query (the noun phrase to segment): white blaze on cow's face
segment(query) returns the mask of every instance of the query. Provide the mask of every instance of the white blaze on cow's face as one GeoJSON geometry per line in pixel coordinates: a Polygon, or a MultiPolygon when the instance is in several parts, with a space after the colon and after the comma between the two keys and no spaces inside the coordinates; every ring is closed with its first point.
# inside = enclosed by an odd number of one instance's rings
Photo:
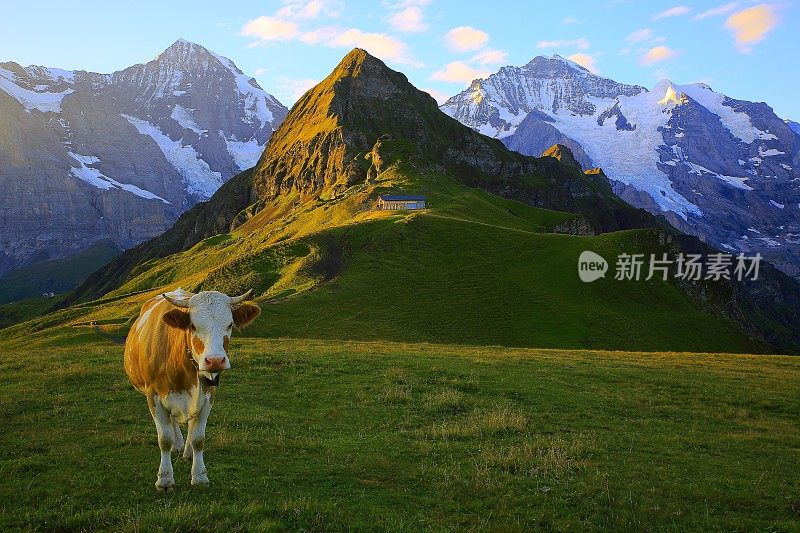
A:
{"type": "Polygon", "coordinates": [[[188,310],[191,324],[189,328],[192,355],[197,363],[199,370],[215,373],[230,368],[230,360],[228,354],[228,346],[234,325],[232,309],[229,296],[215,291],[200,292],[190,298],[188,310]]]}

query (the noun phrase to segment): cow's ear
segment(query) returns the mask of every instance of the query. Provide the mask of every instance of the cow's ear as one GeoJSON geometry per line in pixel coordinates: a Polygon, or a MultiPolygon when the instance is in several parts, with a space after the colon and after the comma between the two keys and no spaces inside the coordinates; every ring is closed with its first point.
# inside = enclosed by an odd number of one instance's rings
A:
{"type": "Polygon", "coordinates": [[[178,309],[172,309],[163,315],[163,321],[169,326],[180,329],[187,329],[191,326],[190,313],[178,309]]]}
{"type": "Polygon", "coordinates": [[[232,310],[234,323],[238,329],[242,329],[246,327],[261,314],[261,310],[259,306],[251,302],[244,302],[235,309],[232,310]]]}

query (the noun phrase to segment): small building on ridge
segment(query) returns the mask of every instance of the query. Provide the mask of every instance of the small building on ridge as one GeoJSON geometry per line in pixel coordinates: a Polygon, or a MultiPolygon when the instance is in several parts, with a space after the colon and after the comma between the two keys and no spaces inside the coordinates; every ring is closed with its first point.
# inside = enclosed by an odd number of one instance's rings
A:
{"type": "Polygon", "coordinates": [[[426,209],[426,197],[419,195],[383,195],[378,198],[376,206],[378,210],[411,210],[426,209]]]}

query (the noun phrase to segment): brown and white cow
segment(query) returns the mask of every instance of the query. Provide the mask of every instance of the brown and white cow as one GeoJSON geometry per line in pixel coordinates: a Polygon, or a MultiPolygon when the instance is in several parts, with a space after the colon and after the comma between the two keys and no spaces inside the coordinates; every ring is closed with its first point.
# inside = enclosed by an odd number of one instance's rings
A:
{"type": "Polygon", "coordinates": [[[185,460],[192,458],[191,483],[195,485],[209,483],[203,457],[206,425],[219,381],[219,374],[230,367],[228,348],[233,328],[243,328],[260,315],[260,308],[254,303],[245,301],[252,291],[234,298],[217,291],[206,291],[193,294],[179,289],[151,299],[145,303],[126,340],[124,360],[125,371],[134,387],[145,395],[157,430],[161,459],[156,486],[157,490],[171,490],[175,485],[171,456],[172,451],[182,452],[185,460]],[[187,438],[185,443],[179,424],[188,422],[187,438]]]}

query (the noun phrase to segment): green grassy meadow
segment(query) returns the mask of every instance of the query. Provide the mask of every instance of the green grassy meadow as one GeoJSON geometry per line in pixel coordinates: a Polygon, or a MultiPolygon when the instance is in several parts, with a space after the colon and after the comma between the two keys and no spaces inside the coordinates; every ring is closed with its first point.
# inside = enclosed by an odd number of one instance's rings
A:
{"type": "Polygon", "coordinates": [[[165,494],[153,490],[159,458],[155,430],[143,397],[129,385],[122,369],[122,350],[85,327],[53,329],[47,336],[5,341],[0,389],[4,428],[0,435],[0,529],[34,531],[504,530],[653,530],[800,531],[800,359],[781,356],[552,350],[407,343],[240,338],[233,343],[232,369],[223,378],[207,431],[206,461],[212,485],[206,488],[189,487],[189,465],[176,459],[177,491],[165,494]]]}
{"type": "Polygon", "coordinates": [[[800,358],[746,354],[768,351],[715,309],[704,307],[670,282],[605,280],[582,284],[575,269],[579,252],[589,249],[611,258],[622,251],[662,252],[666,237],[655,228],[582,236],[554,233],[553,229],[576,218],[573,214],[534,208],[461,185],[444,175],[424,175],[395,165],[370,184],[358,185],[333,199],[281,195],[229,234],[212,236],[179,253],[134,265],[122,284],[100,298],[48,313],[37,303],[1,306],[0,319],[10,326],[0,330],[0,402],[4,423],[0,438],[0,530],[37,531],[436,531],[737,530],[800,531],[800,358]],[[145,299],[177,287],[239,294],[252,287],[264,313],[243,336],[233,340],[232,369],[224,375],[207,431],[206,458],[211,486],[192,489],[188,464],[176,459],[177,490],[163,495],[153,489],[160,455],[145,399],[128,383],[122,367],[122,340],[145,299]],[[378,194],[397,190],[425,192],[432,207],[420,213],[387,213],[369,208],[378,194]]]}

